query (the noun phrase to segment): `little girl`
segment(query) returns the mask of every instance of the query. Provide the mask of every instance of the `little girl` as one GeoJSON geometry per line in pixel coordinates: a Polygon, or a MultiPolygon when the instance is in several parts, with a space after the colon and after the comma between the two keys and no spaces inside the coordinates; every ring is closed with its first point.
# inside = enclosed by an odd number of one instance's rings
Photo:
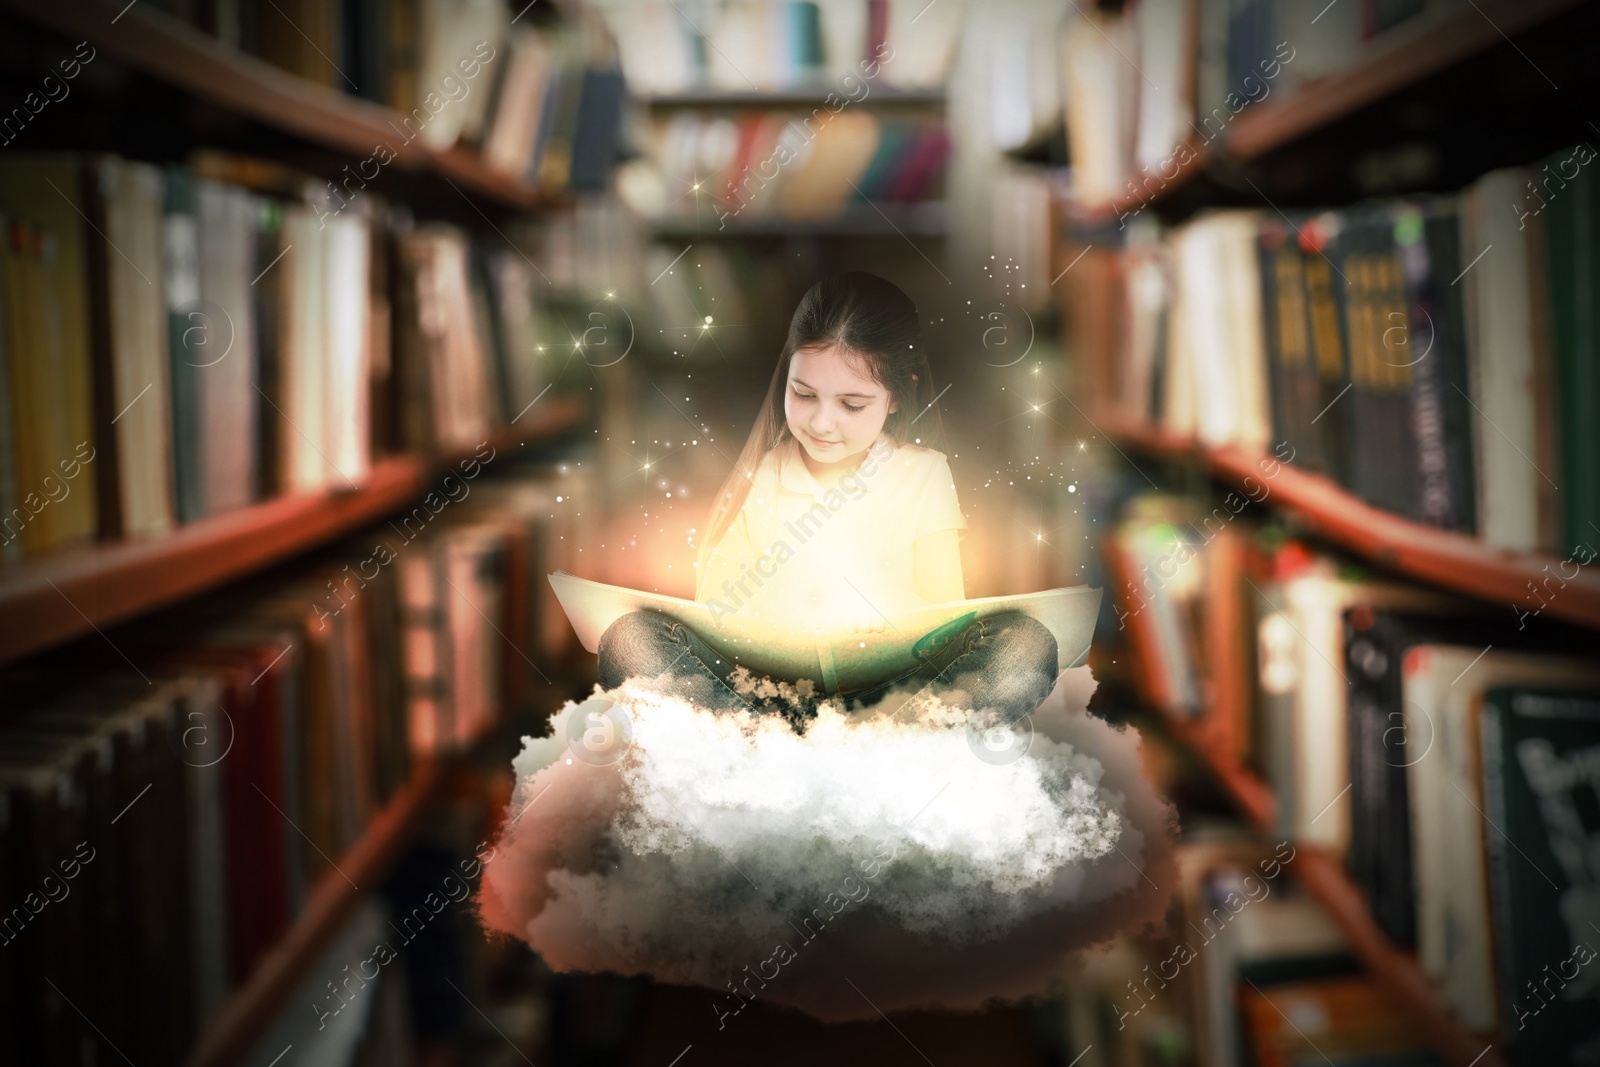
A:
{"type": "MultiPolygon", "coordinates": [[[[750,438],[716,500],[700,547],[696,595],[718,619],[731,615],[806,632],[881,631],[909,608],[965,598],[958,533],[966,528],[945,454],[917,442],[943,438],[915,306],[897,286],[867,273],[849,273],[820,281],[802,297],[750,438]]],[[[839,696],[849,709],[871,706],[891,691],[961,690],[967,706],[1012,723],[1030,713],[1052,689],[1058,669],[1056,640],[1040,622],[1018,612],[973,621],[909,672],[839,696]]],[[[630,677],[667,678],[697,704],[784,713],[800,732],[815,711],[814,700],[796,708],[740,696],[729,679],[738,665],[718,655],[686,626],[658,613],[642,611],[620,617],[604,632],[599,647],[599,680],[612,689],[630,677]]],[[[802,695],[818,690],[801,682],[802,695]]]]}

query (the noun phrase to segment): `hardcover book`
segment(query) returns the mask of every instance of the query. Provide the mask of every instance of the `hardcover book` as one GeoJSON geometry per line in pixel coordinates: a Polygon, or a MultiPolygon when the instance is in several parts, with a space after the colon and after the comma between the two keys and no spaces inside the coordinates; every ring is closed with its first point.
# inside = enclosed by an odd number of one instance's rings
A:
{"type": "Polygon", "coordinates": [[[775,677],[820,679],[828,694],[864,688],[913,669],[975,620],[1004,612],[1020,611],[1042,622],[1056,638],[1061,670],[1085,663],[1103,591],[1081,586],[1013,596],[999,596],[931,604],[886,621],[882,632],[787,633],[740,618],[721,619],[709,604],[595,582],[558,570],[549,575],[551,585],[586,651],[597,652],[602,634],[618,617],[639,610],[658,611],[690,627],[711,648],[755,672],[775,677]]]}

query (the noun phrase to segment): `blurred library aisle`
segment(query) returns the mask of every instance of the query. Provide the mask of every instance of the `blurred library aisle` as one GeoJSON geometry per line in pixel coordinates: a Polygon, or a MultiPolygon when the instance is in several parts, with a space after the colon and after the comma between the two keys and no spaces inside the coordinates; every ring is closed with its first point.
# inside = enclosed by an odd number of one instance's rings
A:
{"type": "MultiPolygon", "coordinates": [[[[1575,0],[990,0],[144,0],[0,0],[0,1063],[663,1067],[743,1063],[1037,1064],[1041,1067],[1535,1067],[1600,1063],[1600,708],[1600,420],[1600,181],[1594,172],[1600,4],[1575,0]],[[946,453],[967,529],[959,544],[968,599],[1085,586],[1101,589],[1087,721],[1127,746],[1123,761],[1083,747],[1080,786],[1120,814],[1115,775],[1158,798],[1170,843],[1107,861],[1165,910],[1149,921],[1106,921],[1083,952],[1040,934],[1052,965],[980,1012],[898,1009],[835,1025],[763,998],[728,1018],[718,990],[548,964],[552,933],[493,934],[491,881],[530,799],[512,766],[530,740],[571,738],[599,675],[547,581],[552,572],[689,599],[710,504],[744,444],[800,296],[820,278],[854,270],[889,278],[915,302],[935,384],[911,438],[946,453]]],[[[552,877],[604,879],[606,841],[584,836],[601,794],[540,831],[579,859],[552,877]]],[[[641,930],[710,953],[722,935],[675,912],[641,930]]],[[[1036,811],[1021,799],[997,812],[984,844],[1031,832],[1036,811]]],[[[943,916],[945,929],[1011,914],[996,895],[943,916]]],[[[999,973],[887,961],[935,984],[999,973]]]]}

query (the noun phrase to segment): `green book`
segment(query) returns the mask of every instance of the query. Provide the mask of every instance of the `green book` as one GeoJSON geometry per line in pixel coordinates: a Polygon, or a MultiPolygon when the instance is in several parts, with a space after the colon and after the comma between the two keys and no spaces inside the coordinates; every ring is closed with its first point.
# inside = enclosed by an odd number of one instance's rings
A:
{"type": "Polygon", "coordinates": [[[1496,966],[1501,989],[1502,1032],[1515,1064],[1530,1066],[1585,1062],[1576,1050],[1600,1048],[1600,893],[1595,859],[1600,847],[1600,695],[1557,695],[1515,687],[1497,687],[1487,690],[1480,714],[1486,845],[1494,925],[1496,966]]]}
{"type": "Polygon", "coordinates": [[[1536,175],[1540,186],[1529,194],[1527,206],[1543,201],[1549,264],[1548,270],[1555,394],[1550,405],[1556,415],[1561,471],[1553,476],[1560,489],[1562,555],[1570,554],[1582,543],[1592,547],[1600,542],[1600,428],[1594,415],[1600,400],[1600,332],[1596,320],[1596,301],[1600,294],[1600,183],[1590,168],[1579,168],[1570,180],[1560,174],[1563,160],[1571,167],[1571,149],[1555,154],[1536,175]]]}
{"type": "Polygon", "coordinates": [[[205,361],[197,351],[204,335],[200,298],[199,232],[194,178],[185,168],[171,166],[166,174],[163,229],[165,289],[168,313],[168,344],[171,379],[171,414],[173,425],[174,498],[179,522],[188,523],[205,516],[205,505],[201,456],[200,367],[205,361]]]}

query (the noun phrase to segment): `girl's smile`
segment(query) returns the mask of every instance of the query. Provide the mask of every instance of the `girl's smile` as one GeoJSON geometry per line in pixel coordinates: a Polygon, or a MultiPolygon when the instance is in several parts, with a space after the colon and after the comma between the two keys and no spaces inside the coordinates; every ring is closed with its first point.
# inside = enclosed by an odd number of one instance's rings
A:
{"type": "Polygon", "coordinates": [[[836,344],[796,350],[790,364],[784,404],[785,417],[790,432],[802,446],[804,464],[819,481],[829,474],[845,475],[879,436],[889,415],[898,410],[898,403],[890,397],[887,389],[866,373],[863,363],[836,344]]]}

